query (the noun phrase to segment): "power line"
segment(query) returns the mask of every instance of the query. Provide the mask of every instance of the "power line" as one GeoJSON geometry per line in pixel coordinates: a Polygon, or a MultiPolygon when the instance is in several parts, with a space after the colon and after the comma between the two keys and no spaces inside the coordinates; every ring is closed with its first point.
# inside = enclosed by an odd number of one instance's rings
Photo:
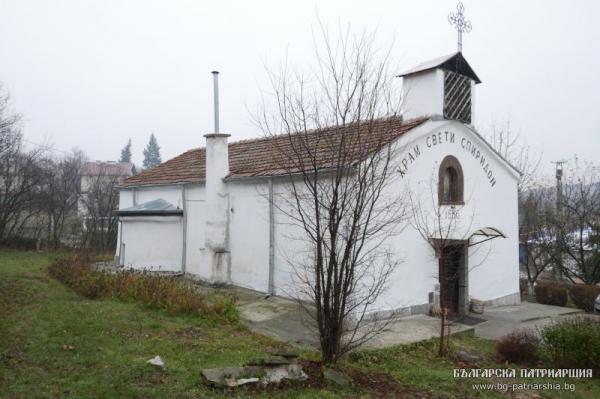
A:
{"type": "Polygon", "coordinates": [[[26,139],[22,138],[22,141],[26,142],[30,144],[35,145],[44,149],[51,151],[58,152],[68,155],[70,155],[70,153],[66,152],[61,150],[55,149],[46,145],[44,145],[30,141],[26,139]]]}

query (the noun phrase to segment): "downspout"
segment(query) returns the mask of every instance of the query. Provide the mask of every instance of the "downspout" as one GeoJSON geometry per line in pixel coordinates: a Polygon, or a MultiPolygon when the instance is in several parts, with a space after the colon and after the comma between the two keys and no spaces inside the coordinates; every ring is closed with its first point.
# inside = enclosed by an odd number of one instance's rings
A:
{"type": "Polygon", "coordinates": [[[184,275],[186,272],[186,263],[187,241],[187,221],[186,198],[186,192],[185,185],[182,185],[182,199],[183,219],[182,244],[182,261],[181,270],[184,275]]]}
{"type": "Polygon", "coordinates": [[[120,216],[118,221],[119,227],[119,238],[118,249],[119,253],[118,266],[124,265],[124,261],[122,247],[122,222],[120,218],[120,216]]]}
{"type": "Polygon", "coordinates": [[[271,296],[273,295],[273,287],[275,259],[274,246],[275,237],[274,236],[274,221],[273,184],[273,180],[269,178],[268,182],[269,192],[269,270],[268,291],[268,295],[271,296]]]}
{"type": "Polygon", "coordinates": [[[134,186],[132,194],[133,202],[133,206],[136,206],[137,204],[137,196],[136,189],[134,186]]]}

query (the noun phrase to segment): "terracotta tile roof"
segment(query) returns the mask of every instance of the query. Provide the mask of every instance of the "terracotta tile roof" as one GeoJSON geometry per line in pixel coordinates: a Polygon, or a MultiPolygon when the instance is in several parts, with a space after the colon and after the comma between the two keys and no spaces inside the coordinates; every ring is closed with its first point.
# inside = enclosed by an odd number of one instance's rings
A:
{"type": "Polygon", "coordinates": [[[144,171],[127,179],[121,184],[123,186],[186,183],[202,181],[205,179],[205,148],[198,148],[190,150],[155,167],[144,171]]]}
{"type": "MultiPolygon", "coordinates": [[[[282,135],[228,143],[230,178],[246,178],[282,175],[298,169],[298,160],[303,163],[310,163],[312,159],[319,168],[327,168],[338,161],[331,156],[336,152],[331,150],[332,146],[338,145],[343,138],[348,137],[347,132],[353,129],[360,134],[354,135],[352,149],[344,163],[349,165],[358,161],[367,154],[376,150],[383,143],[389,143],[428,120],[428,116],[404,122],[399,118],[389,118],[376,120],[371,122],[345,126],[345,129],[331,128],[290,135],[282,135]],[[296,150],[300,151],[303,156],[285,156],[296,150]],[[310,151],[301,151],[306,147],[310,147],[310,151]],[[314,158],[308,156],[315,154],[314,158]]],[[[197,148],[186,152],[158,166],[126,179],[121,186],[151,185],[198,182],[205,180],[205,148],[197,148]]]]}

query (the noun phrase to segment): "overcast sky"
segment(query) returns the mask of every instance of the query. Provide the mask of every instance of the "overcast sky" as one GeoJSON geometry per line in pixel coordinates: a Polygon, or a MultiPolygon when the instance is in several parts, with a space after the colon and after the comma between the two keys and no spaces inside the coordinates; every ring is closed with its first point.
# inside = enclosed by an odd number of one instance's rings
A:
{"type": "MultiPolygon", "coordinates": [[[[0,5],[0,80],[12,93],[14,109],[23,114],[25,139],[38,144],[50,138],[56,150],[66,151],[79,146],[94,160],[117,160],[128,138],[132,138],[134,162],[141,164],[142,152],[152,132],[156,134],[164,161],[192,148],[204,146],[203,135],[213,131],[213,95],[211,70],[220,70],[220,128],[235,140],[260,136],[249,112],[261,101],[259,88],[269,88],[264,64],[275,66],[287,57],[290,63],[301,66],[313,62],[313,32],[318,26],[317,15],[334,29],[340,23],[351,23],[355,30],[376,30],[381,43],[393,43],[393,54],[401,72],[419,63],[456,51],[456,32],[446,17],[456,10],[457,1],[380,0],[342,1],[289,0],[191,1],[67,1],[1,0],[0,5]]],[[[600,1],[464,0],[465,16],[474,29],[463,37],[463,53],[483,83],[477,86],[475,127],[483,134],[489,131],[494,120],[500,124],[509,119],[514,130],[521,130],[522,137],[534,148],[544,150],[543,171],[552,171],[550,161],[574,156],[596,161],[600,148],[600,29],[598,25],[600,1]]]]}

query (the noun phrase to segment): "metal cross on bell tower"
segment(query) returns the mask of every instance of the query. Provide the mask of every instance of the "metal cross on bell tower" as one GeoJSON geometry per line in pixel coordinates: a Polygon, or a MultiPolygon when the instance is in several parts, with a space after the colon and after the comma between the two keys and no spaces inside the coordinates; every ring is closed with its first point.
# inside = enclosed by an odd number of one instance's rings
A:
{"type": "Polygon", "coordinates": [[[457,6],[457,13],[451,13],[448,15],[448,19],[451,25],[454,25],[458,32],[458,51],[462,53],[462,32],[471,32],[472,28],[470,21],[465,21],[464,14],[464,7],[461,1],[457,6]]]}

